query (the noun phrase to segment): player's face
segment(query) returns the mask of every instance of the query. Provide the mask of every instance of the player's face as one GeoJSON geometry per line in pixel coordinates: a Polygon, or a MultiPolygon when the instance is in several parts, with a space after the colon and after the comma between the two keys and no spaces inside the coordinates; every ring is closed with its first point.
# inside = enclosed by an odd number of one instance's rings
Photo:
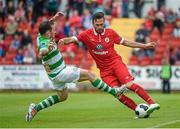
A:
{"type": "Polygon", "coordinates": [[[54,38],[55,36],[55,31],[53,27],[52,29],[47,31],[46,34],[47,37],[50,38],[54,38]]]}
{"type": "Polygon", "coordinates": [[[104,29],[104,18],[100,18],[102,19],[97,19],[93,21],[93,26],[96,32],[100,34],[101,33],[103,33],[104,29]]]}

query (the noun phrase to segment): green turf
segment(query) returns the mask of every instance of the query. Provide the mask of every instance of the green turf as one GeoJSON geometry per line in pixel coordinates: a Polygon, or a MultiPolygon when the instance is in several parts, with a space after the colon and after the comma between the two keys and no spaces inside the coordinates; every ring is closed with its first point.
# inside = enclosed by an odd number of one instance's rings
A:
{"type": "MultiPolygon", "coordinates": [[[[25,115],[27,111],[28,107],[31,102],[38,102],[49,96],[54,93],[0,93],[0,127],[8,127],[14,128],[18,127],[27,128],[31,127],[52,128],[98,128],[141,128],[159,127],[164,128],[180,128],[180,94],[176,93],[176,94],[165,95],[160,93],[150,93],[151,95],[157,102],[161,104],[161,109],[153,113],[150,118],[146,119],[134,119],[134,112],[133,112],[121,104],[110,95],[103,93],[70,93],[67,101],[56,105],[40,112],[38,114],[32,122],[28,123],[25,120],[25,115]]],[[[143,102],[138,97],[133,94],[128,93],[128,96],[134,97],[137,103],[143,102]]]]}

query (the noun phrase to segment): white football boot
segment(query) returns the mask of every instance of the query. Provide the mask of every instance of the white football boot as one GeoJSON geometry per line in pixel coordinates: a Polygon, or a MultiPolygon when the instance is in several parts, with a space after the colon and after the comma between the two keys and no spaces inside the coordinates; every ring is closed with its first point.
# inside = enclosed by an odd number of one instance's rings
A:
{"type": "Polygon", "coordinates": [[[32,121],[32,120],[37,113],[37,110],[35,109],[36,105],[33,103],[31,104],[30,104],[27,115],[26,116],[26,121],[28,122],[32,121]]]}
{"type": "Polygon", "coordinates": [[[150,115],[153,111],[158,110],[160,109],[160,105],[156,103],[155,104],[151,104],[149,105],[149,109],[147,110],[147,114],[150,115]]]}

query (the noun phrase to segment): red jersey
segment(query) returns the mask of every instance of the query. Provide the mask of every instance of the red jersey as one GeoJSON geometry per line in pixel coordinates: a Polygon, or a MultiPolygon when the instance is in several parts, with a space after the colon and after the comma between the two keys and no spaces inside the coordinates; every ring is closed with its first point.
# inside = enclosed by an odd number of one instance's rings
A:
{"type": "Polygon", "coordinates": [[[98,68],[102,71],[111,69],[113,66],[120,62],[122,62],[122,58],[118,55],[114,48],[114,44],[119,44],[123,42],[123,40],[114,30],[110,29],[104,29],[104,31],[102,34],[98,34],[93,30],[95,29],[91,29],[84,31],[79,35],[78,35],[77,39],[85,44],[89,52],[94,59],[96,63],[98,68]]]}

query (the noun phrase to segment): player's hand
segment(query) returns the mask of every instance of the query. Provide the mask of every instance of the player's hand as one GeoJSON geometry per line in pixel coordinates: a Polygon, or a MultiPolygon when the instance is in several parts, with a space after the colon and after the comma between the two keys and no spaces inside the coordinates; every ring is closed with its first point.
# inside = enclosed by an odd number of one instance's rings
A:
{"type": "Polygon", "coordinates": [[[157,46],[158,42],[149,42],[145,44],[145,49],[149,49],[154,48],[157,46]]]}
{"type": "Polygon", "coordinates": [[[41,59],[42,59],[42,57],[48,54],[49,50],[47,49],[43,49],[45,50],[40,51],[38,55],[38,58],[41,59]]]}
{"type": "Polygon", "coordinates": [[[58,12],[48,21],[53,22],[54,22],[59,18],[65,15],[64,14],[63,12],[58,12]]]}
{"type": "Polygon", "coordinates": [[[59,11],[59,12],[56,13],[54,17],[60,17],[64,16],[64,13],[59,11]]]}
{"type": "Polygon", "coordinates": [[[64,39],[60,39],[58,42],[58,44],[64,45],[65,43],[64,39]]]}
{"type": "Polygon", "coordinates": [[[62,12],[57,12],[54,16],[54,20],[56,20],[60,17],[64,16],[64,13],[62,12]]]}
{"type": "Polygon", "coordinates": [[[49,43],[48,48],[49,52],[53,50],[54,48],[54,42],[50,42],[50,45],[49,43]]]}

